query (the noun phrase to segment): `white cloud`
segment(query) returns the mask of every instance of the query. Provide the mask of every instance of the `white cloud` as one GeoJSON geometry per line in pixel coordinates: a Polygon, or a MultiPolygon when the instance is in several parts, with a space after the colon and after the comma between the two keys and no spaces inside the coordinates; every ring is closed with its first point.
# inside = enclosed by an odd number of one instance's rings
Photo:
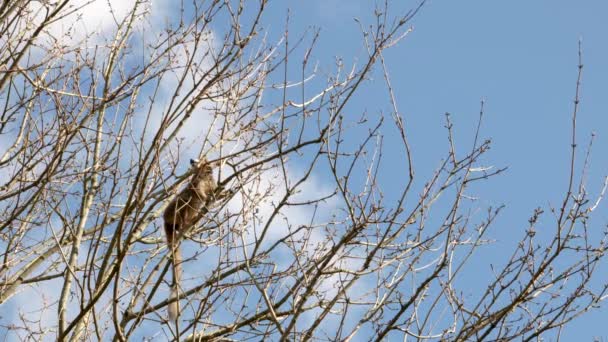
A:
{"type": "MultiPolygon", "coordinates": [[[[233,225],[242,227],[241,233],[245,244],[249,245],[248,252],[253,251],[251,245],[260,239],[264,227],[271,218],[273,213],[285,195],[284,180],[281,172],[278,168],[262,172],[257,180],[246,185],[241,192],[234,197],[228,205],[228,211],[234,213],[239,212],[244,213],[246,217],[241,217],[241,221],[233,225]],[[254,231],[254,221],[256,222],[254,231]]],[[[320,208],[315,211],[313,205],[284,206],[268,226],[262,245],[267,247],[287,236],[293,231],[302,226],[313,225],[328,219],[337,206],[337,201],[332,198],[319,204],[320,208]]],[[[298,195],[290,197],[290,202],[311,200],[324,197],[333,192],[333,188],[323,182],[313,174],[297,189],[298,195]]],[[[311,257],[320,242],[327,240],[323,233],[318,229],[312,229],[305,248],[311,257]]],[[[287,176],[291,182],[301,176],[301,172],[298,168],[296,163],[289,163],[286,167],[287,176]]],[[[282,267],[288,267],[292,260],[289,256],[289,252],[285,251],[287,256],[278,260],[282,267]]],[[[303,236],[303,232],[293,237],[295,241],[303,236]]]]}
{"type": "Polygon", "coordinates": [[[100,41],[104,34],[114,31],[118,24],[128,15],[135,5],[136,0],[75,0],[70,2],[64,12],[74,12],[49,26],[49,32],[56,37],[62,37],[62,43],[72,44],[80,41],[91,34],[94,41],[100,41]]]}
{"type": "MultiPolygon", "coordinates": [[[[57,35],[68,34],[63,42],[73,44],[90,36],[91,42],[102,42],[111,38],[117,27],[116,21],[122,20],[132,8],[135,0],[97,0],[83,7],[79,12],[59,21],[50,28],[51,33],[57,35]]],[[[237,195],[227,208],[233,212],[240,212],[244,205],[255,209],[255,219],[263,225],[269,220],[276,206],[282,199],[284,192],[282,174],[276,169],[262,173],[258,180],[247,185],[244,189],[251,197],[248,201],[237,195]]],[[[281,214],[274,218],[264,239],[264,246],[271,244],[289,234],[287,222],[294,230],[303,225],[310,225],[314,212],[313,206],[289,206],[282,209],[281,214]]],[[[203,101],[195,110],[177,137],[187,140],[186,146],[194,146],[212,127],[214,103],[203,101]]],[[[149,119],[147,133],[154,135],[159,126],[177,86],[177,78],[168,78],[163,80],[149,119]]],[[[293,198],[301,200],[319,198],[331,193],[334,189],[313,174],[300,188],[302,192],[293,198]]],[[[13,298],[16,307],[32,307],[43,294],[48,293],[55,295],[60,293],[60,287],[50,282],[39,286],[36,297],[30,288],[13,298]]],[[[151,37],[160,32],[161,24],[167,20],[171,11],[170,0],[151,2],[149,22],[156,25],[151,25],[152,31],[151,37]]],[[[257,226],[257,236],[254,232],[251,222],[242,221],[234,224],[242,228],[241,233],[247,245],[255,242],[259,237],[261,227],[257,226]]],[[[327,239],[321,229],[313,229],[310,234],[310,243],[305,246],[310,257],[318,245],[327,239]]],[[[331,199],[321,205],[323,209],[317,211],[316,222],[326,220],[335,210],[337,202],[331,199]]],[[[176,49],[177,64],[183,66],[188,51],[193,51],[191,43],[185,43],[176,49]]],[[[276,260],[280,267],[287,267],[294,260],[290,250],[282,250],[286,257],[276,260]]],[[[295,162],[287,166],[288,177],[292,179],[302,175],[295,162]]],[[[56,306],[52,306],[49,312],[50,317],[45,317],[45,322],[56,324],[56,306]]],[[[323,281],[322,288],[329,293],[336,278],[331,278],[323,281]]],[[[135,125],[142,129],[146,118],[142,115],[135,117],[135,125]]],[[[200,69],[205,69],[211,67],[211,61],[201,57],[200,69]]],[[[191,78],[187,78],[183,88],[188,89],[193,86],[191,78]]],[[[215,48],[213,35],[210,31],[209,49],[215,48]]],[[[71,6],[75,8],[89,1],[78,0],[71,6]]],[[[141,93],[140,99],[148,99],[147,94],[141,93]]],[[[191,268],[200,270],[200,266],[194,264],[191,268]]],[[[18,317],[14,316],[9,319],[17,321],[18,317]]],[[[228,103],[220,103],[219,106],[226,106],[228,103]]],[[[230,127],[236,132],[238,127],[230,127]]],[[[178,68],[177,74],[182,70],[178,68]]]]}

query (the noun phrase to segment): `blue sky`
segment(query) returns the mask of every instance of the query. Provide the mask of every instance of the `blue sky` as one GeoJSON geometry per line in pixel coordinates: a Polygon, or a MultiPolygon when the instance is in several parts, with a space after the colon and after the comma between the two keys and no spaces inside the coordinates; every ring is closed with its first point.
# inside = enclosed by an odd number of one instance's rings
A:
{"type": "MultiPolygon", "coordinates": [[[[419,190],[447,152],[448,144],[445,127],[445,112],[451,113],[456,133],[456,144],[464,150],[470,146],[479,112],[481,99],[485,100],[485,117],[482,127],[482,138],[492,138],[492,150],[482,161],[483,166],[508,167],[507,173],[476,185],[467,193],[480,199],[472,205],[481,207],[507,205],[489,235],[498,241],[491,248],[482,248],[480,256],[471,262],[473,270],[463,284],[474,290],[479,278],[490,274],[489,263],[498,263],[511,253],[514,245],[524,233],[529,218],[535,207],[559,206],[567,186],[571,121],[578,60],[578,44],[581,39],[584,64],[580,110],[578,118],[578,170],[591,133],[596,133],[587,188],[594,199],[608,171],[608,93],[608,46],[606,36],[608,32],[608,1],[487,1],[477,0],[449,1],[429,0],[411,23],[413,30],[400,44],[387,51],[385,55],[400,112],[404,116],[412,148],[417,180],[416,186],[419,190]]],[[[347,66],[366,58],[359,26],[352,18],[358,17],[365,24],[373,23],[375,1],[347,0],[271,0],[262,23],[270,44],[277,41],[285,30],[285,13],[290,13],[289,31],[293,41],[307,30],[320,29],[320,35],[310,64],[318,63],[320,73],[334,71],[334,59],[339,56],[347,66]]],[[[383,112],[387,117],[391,110],[381,73],[376,72],[349,105],[347,113],[357,116],[367,110],[373,119],[383,112]]],[[[564,340],[591,340],[593,336],[608,339],[608,331],[603,327],[608,311],[602,307],[577,320],[562,333],[564,340]]],[[[403,151],[391,148],[391,142],[399,139],[390,129],[385,132],[386,155],[381,175],[382,185],[389,199],[391,182],[403,180],[403,169],[392,165],[390,156],[401,156],[403,151]]],[[[608,220],[608,204],[604,202],[595,213],[592,227],[598,235],[608,220]]],[[[417,6],[417,1],[389,0],[390,9],[395,16],[417,6]]],[[[299,80],[299,60],[304,48],[296,51],[289,80],[299,80]]],[[[541,227],[553,228],[551,218],[548,214],[541,221],[541,227]]],[[[311,93],[325,82],[320,78],[311,82],[311,93]]],[[[597,273],[602,281],[608,281],[606,266],[597,273]]],[[[97,0],[96,6],[104,7],[105,0],[97,0]]],[[[305,216],[306,213],[290,212],[291,216],[305,216]]],[[[221,33],[221,22],[214,29],[221,33]]]]}
{"type": "MultiPolygon", "coordinates": [[[[579,153],[577,159],[579,170],[592,131],[596,134],[586,188],[593,197],[597,196],[608,170],[608,156],[606,149],[608,138],[608,100],[606,82],[608,78],[608,47],[606,43],[608,3],[600,1],[436,1],[430,0],[411,24],[415,29],[400,45],[389,50],[386,57],[399,106],[405,118],[412,145],[417,175],[424,179],[446,154],[447,142],[444,125],[444,112],[450,112],[456,129],[456,143],[468,147],[478,117],[481,99],[486,102],[482,136],[493,140],[492,149],[485,161],[494,167],[509,166],[507,173],[473,188],[481,206],[506,204],[505,209],[494,227],[491,236],[497,239],[496,245],[474,264],[484,271],[489,269],[488,261],[497,262],[512,251],[512,245],[520,238],[535,207],[559,206],[567,187],[571,121],[577,73],[579,39],[582,43],[583,65],[581,103],[577,125],[579,153]]],[[[273,1],[266,16],[267,30],[276,36],[282,33],[288,7],[291,14],[289,30],[293,37],[311,27],[320,28],[321,35],[315,55],[321,66],[330,66],[334,56],[341,56],[347,64],[364,55],[360,30],[352,17],[359,17],[363,23],[372,23],[374,2],[364,1],[273,1]]],[[[589,340],[593,337],[608,338],[608,334],[602,325],[608,312],[605,307],[579,319],[561,334],[564,340],[578,339],[589,340]]],[[[350,106],[371,110],[390,112],[382,86],[365,88],[363,96],[358,96],[350,106]]],[[[608,221],[608,209],[605,202],[595,211],[594,228],[598,234],[608,221]]],[[[413,1],[388,1],[394,13],[403,13],[418,3],[413,1]]],[[[550,229],[553,223],[549,215],[540,222],[550,229]]],[[[376,74],[376,83],[383,80],[376,74]]],[[[388,173],[387,178],[399,175],[388,173]]]]}

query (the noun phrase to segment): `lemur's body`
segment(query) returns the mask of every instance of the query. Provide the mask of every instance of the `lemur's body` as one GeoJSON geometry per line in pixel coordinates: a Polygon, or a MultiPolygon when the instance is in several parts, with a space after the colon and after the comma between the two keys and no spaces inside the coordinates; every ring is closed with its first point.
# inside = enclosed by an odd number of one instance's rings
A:
{"type": "MultiPolygon", "coordinates": [[[[164,225],[167,241],[167,245],[173,257],[173,280],[172,289],[170,297],[174,299],[178,296],[179,284],[181,277],[181,254],[179,248],[179,238],[192,227],[201,216],[200,212],[203,206],[208,203],[209,196],[212,196],[213,192],[216,187],[216,183],[213,178],[212,171],[212,166],[208,163],[206,159],[200,161],[196,160],[190,160],[191,166],[195,169],[190,182],[176,197],[169,205],[166,209],[163,215],[164,225]]],[[[178,300],[174,300],[168,307],[169,317],[170,321],[175,321],[179,313],[178,300]]]]}

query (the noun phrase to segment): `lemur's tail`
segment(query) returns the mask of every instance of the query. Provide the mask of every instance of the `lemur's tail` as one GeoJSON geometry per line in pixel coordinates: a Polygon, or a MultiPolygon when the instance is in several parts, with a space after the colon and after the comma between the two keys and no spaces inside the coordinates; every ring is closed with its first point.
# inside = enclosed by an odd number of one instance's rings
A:
{"type": "Polygon", "coordinates": [[[175,322],[177,320],[179,313],[179,301],[176,299],[178,295],[178,285],[174,284],[171,289],[171,293],[169,297],[169,301],[170,300],[174,299],[174,301],[168,304],[168,317],[169,321],[175,322]]]}
{"type": "Polygon", "coordinates": [[[170,251],[172,257],[173,271],[173,279],[171,287],[171,291],[168,300],[172,300],[168,306],[168,319],[175,322],[179,315],[179,302],[178,298],[179,294],[181,274],[182,274],[181,265],[182,262],[179,247],[179,241],[175,235],[180,230],[175,225],[165,222],[165,230],[167,238],[167,245],[170,251]]]}

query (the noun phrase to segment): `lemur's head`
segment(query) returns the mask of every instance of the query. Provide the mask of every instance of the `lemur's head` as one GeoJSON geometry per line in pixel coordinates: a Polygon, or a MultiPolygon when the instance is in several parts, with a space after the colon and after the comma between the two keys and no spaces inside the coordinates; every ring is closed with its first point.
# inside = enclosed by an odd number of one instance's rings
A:
{"type": "Polygon", "coordinates": [[[194,174],[196,176],[194,177],[199,177],[199,178],[212,176],[213,168],[215,163],[209,163],[207,159],[205,158],[201,158],[203,159],[190,159],[190,163],[192,167],[196,170],[194,174]]]}

